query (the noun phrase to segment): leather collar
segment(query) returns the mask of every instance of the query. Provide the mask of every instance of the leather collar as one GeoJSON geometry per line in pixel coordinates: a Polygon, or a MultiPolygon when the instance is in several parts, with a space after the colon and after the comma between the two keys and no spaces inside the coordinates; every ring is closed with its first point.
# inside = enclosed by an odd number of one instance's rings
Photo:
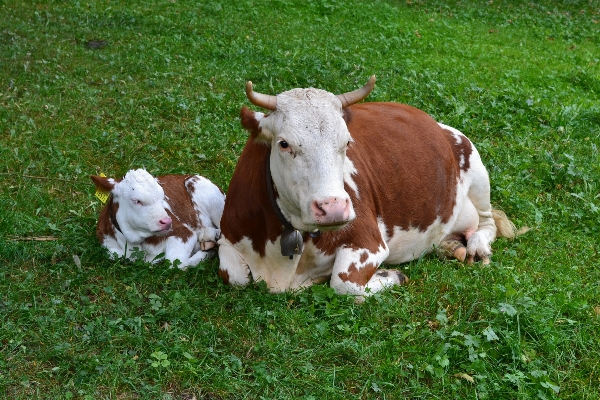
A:
{"type": "Polygon", "coordinates": [[[111,221],[114,226],[119,232],[123,234],[117,221],[113,209],[113,199],[112,192],[109,197],[108,206],[108,211],[109,217],[111,221]]]}
{"type": "Polygon", "coordinates": [[[286,229],[295,230],[291,223],[287,220],[281,211],[276,201],[275,197],[273,184],[270,166],[270,154],[268,154],[266,161],[266,179],[268,196],[277,216],[279,220],[286,229]]]}

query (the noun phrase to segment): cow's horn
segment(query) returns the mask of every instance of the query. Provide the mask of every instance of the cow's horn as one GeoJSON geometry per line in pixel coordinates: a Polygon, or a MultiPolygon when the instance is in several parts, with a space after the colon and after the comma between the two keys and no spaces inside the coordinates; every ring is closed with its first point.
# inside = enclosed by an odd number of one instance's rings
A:
{"type": "Polygon", "coordinates": [[[359,89],[349,92],[337,95],[335,96],[342,102],[342,108],[345,108],[362,100],[367,97],[375,86],[376,79],[375,75],[372,75],[366,85],[359,89]]]}
{"type": "Polygon", "coordinates": [[[253,92],[253,85],[251,81],[246,82],[246,94],[251,103],[255,105],[272,111],[276,111],[277,101],[276,96],[262,94],[257,92],[253,92]]]}

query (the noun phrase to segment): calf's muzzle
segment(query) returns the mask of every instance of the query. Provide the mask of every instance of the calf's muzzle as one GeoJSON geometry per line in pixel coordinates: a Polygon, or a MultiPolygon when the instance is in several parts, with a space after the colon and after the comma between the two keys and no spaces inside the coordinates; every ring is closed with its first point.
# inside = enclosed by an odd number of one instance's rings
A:
{"type": "Polygon", "coordinates": [[[159,219],[160,231],[168,231],[171,229],[172,225],[172,219],[169,217],[159,219]]]}

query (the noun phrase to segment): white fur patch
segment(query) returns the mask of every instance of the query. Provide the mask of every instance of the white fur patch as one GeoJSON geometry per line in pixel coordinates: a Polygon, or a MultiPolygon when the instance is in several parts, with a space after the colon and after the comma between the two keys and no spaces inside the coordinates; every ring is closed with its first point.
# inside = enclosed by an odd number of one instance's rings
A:
{"type": "Polygon", "coordinates": [[[349,157],[346,156],[344,164],[344,182],[355,192],[356,198],[360,198],[359,190],[357,185],[353,178],[353,175],[357,175],[358,171],[355,167],[352,161],[349,157]]]}

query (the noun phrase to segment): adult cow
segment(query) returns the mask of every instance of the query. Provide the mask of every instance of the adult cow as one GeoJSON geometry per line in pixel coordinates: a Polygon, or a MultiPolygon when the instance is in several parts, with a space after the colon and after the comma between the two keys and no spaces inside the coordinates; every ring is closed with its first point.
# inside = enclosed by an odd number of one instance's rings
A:
{"type": "Polygon", "coordinates": [[[434,249],[470,263],[478,259],[488,263],[491,252],[491,242],[498,236],[514,236],[512,225],[503,213],[491,209],[488,174],[475,147],[461,132],[435,121],[424,112],[407,105],[392,103],[356,103],[367,97],[376,82],[373,75],[363,88],[337,96],[319,89],[295,89],[271,96],[254,92],[251,81],[246,84],[246,96],[255,105],[271,111],[268,115],[241,108],[241,122],[250,135],[231,180],[221,223],[222,235],[219,241],[220,277],[232,285],[245,285],[253,281],[264,280],[272,292],[276,292],[303,287],[328,280],[336,292],[364,296],[392,285],[405,283],[408,279],[397,269],[377,269],[382,264],[397,264],[413,260],[434,249]]]}

